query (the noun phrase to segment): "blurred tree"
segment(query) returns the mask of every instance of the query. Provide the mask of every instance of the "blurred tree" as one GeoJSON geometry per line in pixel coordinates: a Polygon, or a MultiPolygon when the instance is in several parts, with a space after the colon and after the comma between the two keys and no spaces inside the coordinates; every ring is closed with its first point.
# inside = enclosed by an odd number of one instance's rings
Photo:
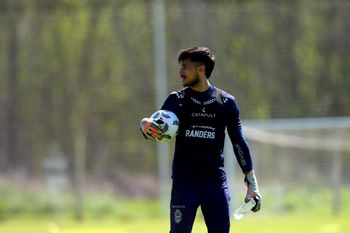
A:
{"type": "MultiPolygon", "coordinates": [[[[126,179],[137,174],[146,174],[155,177],[157,164],[155,145],[143,140],[138,131],[139,120],[153,112],[161,106],[154,106],[154,85],[151,0],[115,1],[86,0],[80,1],[58,0],[7,1],[0,1],[0,100],[0,144],[0,171],[26,169],[31,175],[38,176],[42,174],[41,161],[45,158],[46,147],[55,141],[60,144],[69,163],[69,171],[73,181],[75,168],[88,171],[89,181],[99,185],[105,182],[125,187],[126,179]],[[75,167],[77,161],[82,161],[82,167],[75,167]],[[77,154],[83,157],[74,161],[77,154]]],[[[314,0],[278,1],[186,1],[166,1],[168,91],[182,88],[178,77],[177,54],[180,49],[197,45],[212,47],[218,60],[211,82],[236,96],[240,105],[242,118],[266,118],[349,115],[348,101],[350,93],[350,81],[347,77],[350,49],[348,4],[344,1],[321,1],[317,5],[314,0]]],[[[116,188],[116,192],[123,192],[123,188],[116,188]]]]}
{"type": "Polygon", "coordinates": [[[19,111],[20,105],[19,101],[18,78],[18,66],[19,68],[18,59],[19,42],[18,35],[18,23],[17,16],[20,14],[21,10],[17,8],[16,2],[11,1],[5,1],[4,7],[8,12],[7,19],[7,23],[8,27],[6,31],[7,31],[7,65],[7,87],[6,94],[7,92],[6,103],[6,121],[5,126],[6,132],[5,153],[4,166],[2,166],[5,171],[10,169],[12,167],[17,167],[22,165],[22,160],[19,148],[20,144],[19,131],[20,120],[19,111]]]}

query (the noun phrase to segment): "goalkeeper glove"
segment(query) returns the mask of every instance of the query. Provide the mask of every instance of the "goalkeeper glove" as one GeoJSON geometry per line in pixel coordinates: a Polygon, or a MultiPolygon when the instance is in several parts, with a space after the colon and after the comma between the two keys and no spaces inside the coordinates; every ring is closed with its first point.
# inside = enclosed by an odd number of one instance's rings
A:
{"type": "Polygon", "coordinates": [[[254,199],[256,203],[254,207],[252,209],[253,212],[256,212],[260,210],[261,204],[261,194],[260,194],[258,186],[256,177],[254,171],[255,170],[252,170],[246,174],[245,177],[244,181],[247,187],[247,191],[245,199],[246,204],[252,198],[254,199]]]}
{"type": "Polygon", "coordinates": [[[157,122],[150,118],[143,118],[141,121],[140,126],[140,130],[143,135],[146,139],[153,140],[153,141],[162,139],[164,131],[161,126],[157,122]]]}

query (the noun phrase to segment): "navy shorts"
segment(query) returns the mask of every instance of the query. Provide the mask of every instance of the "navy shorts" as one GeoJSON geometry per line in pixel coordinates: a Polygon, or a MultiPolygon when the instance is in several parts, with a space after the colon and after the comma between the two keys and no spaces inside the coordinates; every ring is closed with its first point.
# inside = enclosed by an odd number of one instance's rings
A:
{"type": "Polygon", "coordinates": [[[228,189],[226,185],[218,184],[208,184],[188,183],[180,181],[173,181],[171,194],[170,213],[171,222],[170,233],[191,233],[197,210],[200,205],[201,210],[209,233],[229,233],[230,229],[230,222],[229,203],[230,199],[228,189]]]}

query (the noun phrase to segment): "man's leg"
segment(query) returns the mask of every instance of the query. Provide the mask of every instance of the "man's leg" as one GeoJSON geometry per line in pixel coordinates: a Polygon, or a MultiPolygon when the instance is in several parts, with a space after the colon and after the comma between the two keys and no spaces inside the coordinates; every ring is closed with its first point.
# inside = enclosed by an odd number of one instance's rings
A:
{"type": "Polygon", "coordinates": [[[228,190],[227,188],[223,188],[217,187],[219,188],[211,188],[206,191],[205,198],[201,204],[201,209],[208,229],[208,233],[229,233],[230,229],[230,220],[229,203],[230,199],[228,190]]]}
{"type": "Polygon", "coordinates": [[[171,193],[170,214],[171,226],[170,233],[190,233],[192,230],[193,224],[196,216],[196,212],[199,205],[198,197],[198,193],[195,187],[191,185],[186,183],[173,181],[172,191],[171,193]]]}

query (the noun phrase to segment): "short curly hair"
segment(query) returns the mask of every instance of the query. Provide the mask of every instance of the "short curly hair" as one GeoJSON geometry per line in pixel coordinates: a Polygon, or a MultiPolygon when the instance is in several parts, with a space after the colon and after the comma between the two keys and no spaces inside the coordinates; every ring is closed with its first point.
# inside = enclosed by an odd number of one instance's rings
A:
{"type": "Polygon", "coordinates": [[[178,62],[185,61],[183,60],[189,59],[193,62],[199,62],[204,64],[205,66],[205,73],[208,80],[211,75],[215,65],[215,57],[213,53],[211,52],[209,48],[205,47],[191,47],[193,48],[189,48],[181,50],[178,56],[178,62]]]}

